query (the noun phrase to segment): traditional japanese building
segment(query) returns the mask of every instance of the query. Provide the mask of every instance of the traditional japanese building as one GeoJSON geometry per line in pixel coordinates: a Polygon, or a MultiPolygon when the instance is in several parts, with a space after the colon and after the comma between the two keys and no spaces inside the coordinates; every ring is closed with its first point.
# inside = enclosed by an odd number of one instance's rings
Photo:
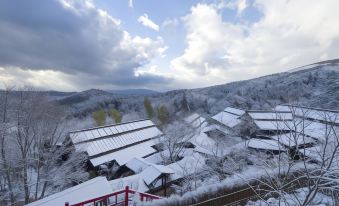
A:
{"type": "Polygon", "coordinates": [[[158,142],[158,138],[163,134],[151,120],[146,119],[144,120],[140,120],[123,123],[92,128],[70,132],[69,135],[72,143],[77,151],[85,152],[88,156],[90,163],[95,167],[110,162],[114,162],[121,166],[125,164],[134,157],[145,157],[158,151],[154,147],[158,142]]]}

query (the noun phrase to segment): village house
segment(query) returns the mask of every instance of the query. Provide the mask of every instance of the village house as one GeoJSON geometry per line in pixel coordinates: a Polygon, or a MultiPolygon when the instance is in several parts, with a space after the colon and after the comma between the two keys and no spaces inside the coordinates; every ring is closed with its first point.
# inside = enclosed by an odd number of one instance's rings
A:
{"type": "Polygon", "coordinates": [[[136,157],[145,157],[158,152],[154,145],[158,144],[158,138],[163,134],[152,121],[148,119],[140,120],[98,127],[70,132],[69,137],[76,151],[85,152],[88,156],[89,161],[94,168],[104,164],[115,164],[118,166],[124,165],[130,160],[136,157]]]}

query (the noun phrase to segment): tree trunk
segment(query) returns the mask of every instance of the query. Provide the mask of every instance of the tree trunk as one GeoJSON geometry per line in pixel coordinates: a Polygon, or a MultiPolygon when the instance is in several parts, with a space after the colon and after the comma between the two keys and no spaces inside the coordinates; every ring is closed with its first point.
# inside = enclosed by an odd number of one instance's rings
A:
{"type": "Polygon", "coordinates": [[[27,162],[25,158],[24,162],[23,175],[24,188],[25,194],[25,203],[28,204],[29,202],[30,195],[28,182],[27,167],[27,162]]]}

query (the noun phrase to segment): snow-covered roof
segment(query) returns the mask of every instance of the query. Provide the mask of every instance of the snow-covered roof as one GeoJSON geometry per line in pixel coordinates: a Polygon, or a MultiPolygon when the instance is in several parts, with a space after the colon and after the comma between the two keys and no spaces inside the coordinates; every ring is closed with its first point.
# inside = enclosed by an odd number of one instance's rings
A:
{"type": "Polygon", "coordinates": [[[244,110],[236,109],[238,108],[227,107],[225,110],[219,113],[212,117],[212,118],[221,124],[231,128],[235,126],[241,122],[240,118],[245,112],[244,110]]]}
{"type": "Polygon", "coordinates": [[[175,162],[169,165],[166,166],[170,168],[175,172],[175,173],[171,175],[171,181],[173,181],[184,177],[188,175],[190,175],[196,172],[197,172],[203,168],[205,164],[205,158],[201,155],[197,153],[193,153],[193,154],[189,156],[185,156],[184,158],[177,162],[175,162]]]}
{"type": "Polygon", "coordinates": [[[276,111],[292,112],[291,111],[291,110],[289,106],[285,105],[278,105],[273,109],[276,111]]]}
{"type": "Polygon", "coordinates": [[[258,127],[261,130],[290,130],[290,121],[263,121],[255,120],[254,122],[258,127]]]}
{"type": "Polygon", "coordinates": [[[202,132],[201,133],[194,136],[194,138],[192,138],[192,142],[194,145],[198,145],[204,147],[209,147],[215,144],[215,141],[209,137],[208,136],[206,133],[202,132]]]}
{"type": "MultiPolygon", "coordinates": [[[[101,164],[110,161],[115,160],[115,154],[119,154],[117,151],[121,149],[126,150],[131,146],[148,140],[156,138],[162,135],[162,132],[156,127],[152,121],[148,120],[140,120],[136,121],[101,127],[93,128],[85,130],[70,132],[70,137],[77,151],[86,151],[92,162],[92,161],[97,162],[99,158],[101,164]]],[[[155,151],[150,148],[146,148],[146,151],[140,153],[149,154],[155,151]]],[[[154,141],[149,141],[149,143],[155,143],[154,141]]],[[[98,165],[99,163],[96,163],[93,165],[98,165]]]]}
{"type": "Polygon", "coordinates": [[[204,154],[211,155],[215,155],[211,149],[208,149],[210,148],[215,145],[212,145],[212,146],[208,148],[208,147],[202,147],[198,145],[196,145],[194,149],[195,152],[198,152],[204,154]]]}
{"type": "Polygon", "coordinates": [[[293,119],[292,114],[291,112],[266,111],[249,111],[247,112],[252,119],[257,120],[271,120],[282,121],[291,120],[293,119]]]}
{"type": "Polygon", "coordinates": [[[321,161],[323,153],[321,146],[314,146],[316,147],[303,148],[298,150],[300,153],[312,159],[319,161],[321,161]]]}
{"type": "Polygon", "coordinates": [[[225,112],[221,112],[211,118],[226,126],[231,128],[235,126],[240,123],[241,120],[240,120],[238,115],[236,115],[229,113],[225,112]]]}
{"type": "Polygon", "coordinates": [[[299,146],[315,142],[316,141],[312,138],[299,133],[293,132],[288,132],[290,133],[286,133],[272,136],[270,138],[279,142],[279,143],[289,147],[294,147],[298,145],[299,146]]]}
{"type": "Polygon", "coordinates": [[[133,158],[124,165],[133,171],[133,172],[138,173],[139,173],[145,169],[150,165],[152,164],[143,158],[137,157],[136,157],[134,158],[133,158]]]}
{"type": "Polygon", "coordinates": [[[224,112],[226,112],[234,114],[240,116],[244,114],[245,114],[245,110],[240,109],[232,107],[228,107],[224,109],[224,112]]]}
{"type": "Polygon", "coordinates": [[[276,140],[258,139],[255,138],[248,140],[246,143],[249,148],[259,149],[266,150],[281,151],[285,151],[285,150],[276,140]]]}
{"type": "Polygon", "coordinates": [[[188,116],[184,119],[187,123],[191,123],[200,117],[200,115],[196,113],[194,113],[188,116]]]}
{"type": "Polygon", "coordinates": [[[156,151],[152,146],[156,144],[156,140],[152,139],[147,141],[136,144],[113,152],[96,157],[90,157],[90,162],[91,162],[93,166],[97,166],[106,162],[108,162],[114,160],[120,165],[124,165],[125,164],[130,160],[135,157],[144,157],[156,152],[156,151]]]}
{"type": "Polygon", "coordinates": [[[146,119],[147,120],[140,120],[123,123],[116,124],[98,127],[81,130],[73,131],[69,134],[73,144],[79,143],[87,141],[92,141],[99,138],[108,137],[136,130],[142,129],[148,127],[155,127],[154,123],[150,120],[146,119]]]}
{"type": "MultiPolygon", "coordinates": [[[[296,121],[299,121],[299,124],[297,124],[296,129],[297,131],[305,134],[319,140],[324,140],[329,137],[334,136],[333,134],[333,130],[329,129],[332,127],[330,125],[318,122],[316,122],[308,120],[303,120],[296,118],[296,121]]],[[[339,132],[339,128],[338,126],[334,126],[334,131],[339,132]]]]}
{"type": "Polygon", "coordinates": [[[129,188],[135,190],[139,192],[147,192],[149,189],[147,185],[145,183],[142,177],[138,174],[134,175],[133,175],[117,179],[109,181],[109,183],[113,189],[114,191],[123,189],[127,186],[129,186],[129,188]]]}
{"type": "Polygon", "coordinates": [[[339,124],[339,111],[316,108],[300,106],[292,105],[279,105],[275,107],[276,112],[277,111],[288,111],[292,112],[295,116],[300,117],[306,118],[312,120],[322,121],[334,123],[339,124]]]}
{"type": "Polygon", "coordinates": [[[140,173],[140,175],[144,180],[147,185],[149,185],[155,180],[163,174],[173,174],[174,172],[170,167],[162,165],[156,165],[154,164],[147,167],[147,168],[140,173]]]}
{"type": "Polygon", "coordinates": [[[136,143],[151,139],[157,137],[162,134],[158,128],[154,127],[150,127],[144,129],[121,134],[117,136],[113,136],[109,138],[100,139],[89,142],[79,143],[80,144],[75,144],[75,148],[80,151],[86,151],[89,156],[94,156],[102,154],[100,153],[105,153],[113,150],[117,150],[136,143]]]}
{"type": "Polygon", "coordinates": [[[306,156],[314,160],[321,162],[323,162],[323,160],[331,160],[333,157],[333,162],[336,162],[336,164],[333,164],[334,168],[338,166],[337,162],[339,161],[339,153],[337,150],[337,142],[338,140],[336,138],[335,143],[332,143],[331,141],[325,144],[320,143],[313,147],[299,149],[298,151],[305,156],[306,156]]]}
{"type": "Polygon", "coordinates": [[[184,121],[192,125],[194,128],[206,126],[207,122],[206,124],[206,120],[205,118],[200,116],[199,114],[195,113],[194,113],[190,115],[184,119],[184,121]]]}
{"type": "Polygon", "coordinates": [[[113,192],[113,190],[111,186],[105,177],[97,177],[83,183],[73,187],[67,189],[63,191],[44,198],[40,200],[31,203],[26,206],[60,206],[65,205],[66,201],[70,204],[75,204],[83,201],[87,199],[91,199],[109,194],[113,192]]]}
{"type": "MultiPolygon", "coordinates": [[[[149,163],[150,164],[139,173],[134,175],[116,179],[109,182],[114,190],[117,190],[125,188],[125,186],[129,186],[130,188],[140,192],[145,192],[149,190],[149,185],[151,184],[159,177],[163,174],[173,174],[174,172],[172,169],[166,166],[149,163]]],[[[140,161],[136,159],[135,159],[130,162],[132,164],[133,162],[138,164],[141,162],[148,162],[146,161],[140,161]]]]}
{"type": "Polygon", "coordinates": [[[151,163],[156,164],[162,162],[163,160],[162,154],[159,152],[154,154],[153,154],[144,158],[145,160],[151,163]]]}

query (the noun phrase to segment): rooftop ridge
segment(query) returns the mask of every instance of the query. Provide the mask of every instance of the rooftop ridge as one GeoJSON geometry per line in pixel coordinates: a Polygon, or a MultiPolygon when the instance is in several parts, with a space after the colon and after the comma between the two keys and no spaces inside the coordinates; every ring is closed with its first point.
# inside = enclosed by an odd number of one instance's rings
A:
{"type": "Polygon", "coordinates": [[[240,110],[246,111],[246,109],[238,107],[231,106],[227,106],[224,110],[229,107],[230,108],[232,108],[240,110]]]}
{"type": "Polygon", "coordinates": [[[105,135],[95,138],[89,140],[85,140],[78,142],[72,144],[78,144],[76,145],[81,144],[91,142],[97,141],[102,139],[106,139],[108,138],[121,136],[121,135],[134,132],[139,131],[140,131],[150,128],[157,128],[156,125],[150,125],[152,126],[147,126],[139,128],[126,131],[115,134],[105,135]]]}
{"type": "MultiPolygon", "coordinates": [[[[224,110],[223,112],[226,113],[232,114],[233,115],[241,117],[240,116],[242,115],[237,114],[227,111],[224,110]]],[[[246,112],[245,111],[245,113],[246,113],[246,112]]]]}
{"type": "Polygon", "coordinates": [[[326,109],[313,107],[301,106],[296,105],[292,104],[287,104],[288,103],[284,104],[280,104],[276,106],[284,106],[295,107],[300,108],[311,109],[321,111],[326,111],[330,112],[339,113],[339,111],[337,110],[326,109]]]}
{"type": "MultiPolygon", "coordinates": [[[[142,119],[136,120],[125,122],[113,124],[106,125],[102,126],[94,127],[83,129],[71,131],[68,133],[73,133],[87,131],[97,129],[109,127],[114,126],[126,124],[131,123],[143,121],[149,120],[151,121],[150,119],[146,118],[147,119],[142,119]]],[[[153,121],[151,122],[155,125],[153,122],[153,121]]]]}
{"type": "Polygon", "coordinates": [[[291,111],[284,111],[270,110],[246,110],[247,113],[291,113],[291,111]]]}

